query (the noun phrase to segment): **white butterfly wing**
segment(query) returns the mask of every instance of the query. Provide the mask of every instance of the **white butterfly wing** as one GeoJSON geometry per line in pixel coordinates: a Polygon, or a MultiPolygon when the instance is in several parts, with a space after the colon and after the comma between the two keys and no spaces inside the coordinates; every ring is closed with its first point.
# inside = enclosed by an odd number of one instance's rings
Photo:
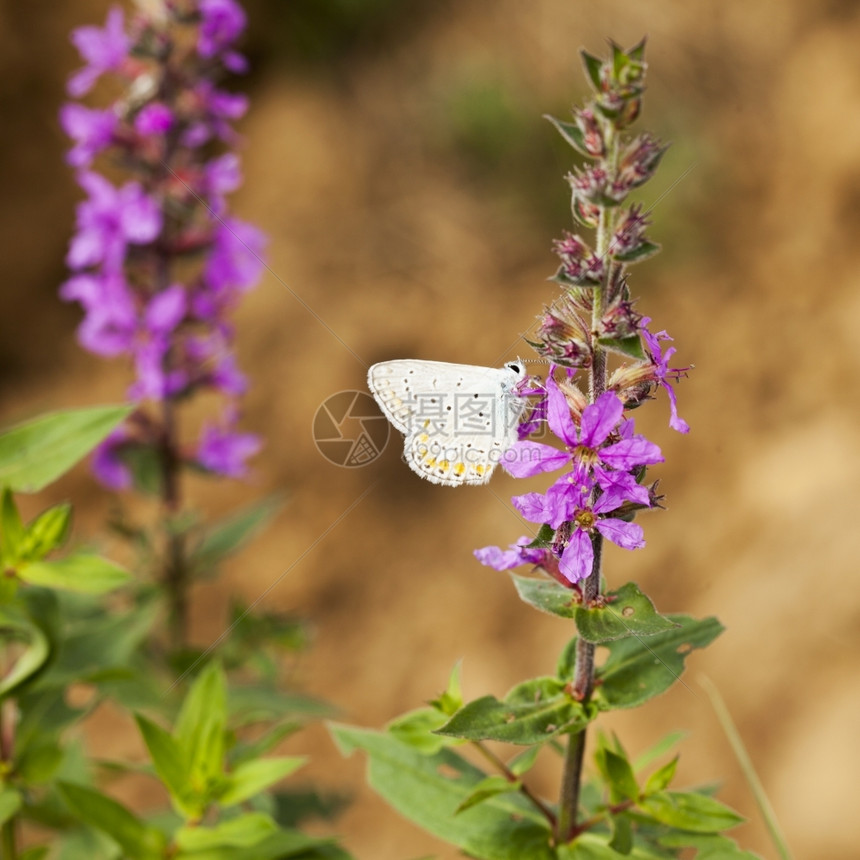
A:
{"type": "Polygon", "coordinates": [[[396,428],[405,434],[404,458],[409,466],[422,477],[435,483],[451,486],[486,483],[503,454],[517,439],[517,424],[526,402],[512,391],[526,373],[517,365],[495,368],[406,359],[379,363],[369,369],[368,384],[382,410],[396,428]]]}

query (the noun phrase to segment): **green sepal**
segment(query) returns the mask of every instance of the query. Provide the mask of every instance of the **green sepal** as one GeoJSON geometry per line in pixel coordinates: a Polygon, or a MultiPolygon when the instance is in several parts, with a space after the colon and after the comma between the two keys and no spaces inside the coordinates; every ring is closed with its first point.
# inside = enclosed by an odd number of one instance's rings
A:
{"type": "Polygon", "coordinates": [[[593,701],[602,709],[632,708],[640,705],[668,689],[679,677],[683,670],[686,657],[691,650],[705,647],[725,629],[716,618],[710,617],[700,621],[684,615],[668,615],[668,619],[677,624],[676,628],[644,638],[631,637],[606,643],[610,656],[596,672],[596,687],[593,701]]]}
{"type": "Polygon", "coordinates": [[[432,834],[459,848],[470,856],[487,860],[556,860],[556,854],[550,846],[552,831],[547,821],[524,796],[518,793],[507,793],[495,796],[455,816],[454,811],[487,775],[448,747],[433,755],[424,755],[388,734],[331,723],[329,728],[342,754],[347,755],[359,749],[369,755],[368,782],[395,810],[432,834]]]}
{"type": "Polygon", "coordinates": [[[666,789],[674,778],[677,766],[680,757],[676,755],[673,759],[653,772],[648,778],[645,785],[643,793],[649,795],[666,789]]]}
{"type": "Polygon", "coordinates": [[[527,681],[516,686],[501,701],[488,695],[468,703],[436,732],[441,735],[472,740],[495,740],[522,745],[542,743],[554,736],[577,731],[586,726],[594,716],[593,709],[574,700],[567,691],[567,685],[555,678],[544,677],[527,681]]]}
{"type": "Polygon", "coordinates": [[[491,775],[477,784],[472,791],[460,804],[456,809],[454,814],[457,815],[493,797],[510,792],[518,792],[522,784],[520,780],[512,782],[502,775],[491,775]]]}
{"type": "Polygon", "coordinates": [[[576,608],[574,615],[578,632],[585,640],[594,644],[599,644],[636,635],[650,636],[678,626],[664,616],[657,613],[651,600],[641,591],[636,583],[631,582],[608,594],[605,605],[593,608],[586,608],[580,605],[576,608]]]}
{"type": "Polygon", "coordinates": [[[599,344],[606,349],[640,361],[646,360],[647,356],[642,346],[640,334],[633,334],[626,337],[620,338],[600,337],[597,339],[599,344]]]}
{"type": "MultiPolygon", "coordinates": [[[[595,277],[584,276],[577,278],[571,277],[565,270],[564,266],[560,266],[556,273],[549,277],[548,280],[552,281],[564,287],[569,288],[575,287],[580,288],[592,288],[600,285],[601,281],[595,277]]],[[[614,202],[606,205],[619,205],[614,202]]]]}
{"type": "Polygon", "coordinates": [[[72,509],[70,503],[61,503],[46,510],[27,526],[18,550],[18,558],[27,561],[39,560],[52,551],[62,546],[68,535],[71,519],[72,509]]]}
{"type": "Polygon", "coordinates": [[[592,55],[584,50],[580,50],[580,54],[587,76],[596,92],[601,92],[603,88],[601,77],[601,70],[603,63],[599,58],[592,55]]]}
{"type": "Polygon", "coordinates": [[[642,800],[639,805],[640,809],[659,823],[678,829],[702,833],[715,833],[732,828],[744,822],[745,819],[729,807],[709,796],[694,792],[660,791],[642,800]]]}
{"type": "Polygon", "coordinates": [[[102,594],[117,589],[130,581],[131,576],[125,569],[110,561],[99,556],[82,552],[78,552],[63,559],[51,561],[39,561],[20,564],[16,570],[18,577],[29,584],[90,594],[102,594]]]}
{"type": "Polygon", "coordinates": [[[526,603],[543,612],[567,619],[575,618],[577,610],[581,605],[581,596],[579,590],[569,589],[553,580],[523,576],[511,573],[511,577],[520,598],[526,603]]]}
{"type": "Polygon", "coordinates": [[[50,413],[13,427],[0,434],[0,483],[17,492],[35,493],[61,476],[98,445],[134,409],[132,405],[95,407],[50,413]]]}
{"type": "Polygon", "coordinates": [[[555,530],[549,524],[542,524],[537,535],[527,546],[529,548],[550,548],[555,537],[555,530]]]}
{"type": "Polygon", "coordinates": [[[668,848],[697,848],[696,860],[760,860],[760,856],[739,848],[736,842],[732,839],[723,835],[712,834],[670,833],[659,838],[659,844],[668,848]]]}
{"type": "Polygon", "coordinates": [[[647,37],[643,37],[640,41],[626,52],[628,57],[641,65],[644,60],[644,53],[647,41],[647,37]]]}
{"type": "Polygon", "coordinates": [[[615,253],[610,249],[610,254],[612,258],[618,262],[629,264],[637,263],[657,254],[661,250],[661,246],[657,243],[645,240],[636,247],[627,252],[621,253],[615,253]]]}
{"type": "Polygon", "coordinates": [[[56,784],[62,797],[77,818],[106,834],[122,848],[124,855],[132,860],[161,860],[166,846],[166,838],[159,831],[146,825],[123,805],[95,790],[84,786],[66,782],[56,784]]]}
{"type": "Polygon", "coordinates": [[[593,153],[589,152],[585,144],[584,136],[582,131],[577,124],[563,121],[545,113],[544,118],[552,123],[564,139],[575,151],[584,156],[590,158],[594,157],[593,153]]]}
{"type": "Polygon", "coordinates": [[[21,653],[0,681],[0,700],[16,691],[44,667],[51,655],[52,647],[49,633],[39,621],[26,612],[17,604],[0,605],[0,631],[9,631],[14,638],[26,642],[25,650],[21,653]]]}
{"type": "Polygon", "coordinates": [[[452,741],[434,733],[445,724],[448,715],[435,708],[420,708],[402,715],[389,723],[386,728],[388,732],[401,741],[425,753],[431,754],[437,752],[452,741]]]}

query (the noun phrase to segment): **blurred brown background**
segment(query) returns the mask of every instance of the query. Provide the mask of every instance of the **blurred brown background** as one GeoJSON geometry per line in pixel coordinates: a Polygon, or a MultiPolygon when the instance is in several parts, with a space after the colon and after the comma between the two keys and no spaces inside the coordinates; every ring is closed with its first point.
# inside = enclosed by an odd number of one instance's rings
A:
{"type": "MultiPolygon", "coordinates": [[[[363,387],[367,363],[406,356],[492,365],[529,351],[518,338],[552,294],[550,241],[570,225],[565,174],[572,158],[541,114],[562,115],[585,91],[576,50],[602,52],[607,36],[627,45],[648,34],[649,84],[641,125],[674,142],[657,178],[643,190],[665,252],[632,272],[641,308],[675,336],[681,362],[697,366],[679,391],[681,412],[694,428],[687,438],[669,431],[665,398],[636,415],[642,429],[662,446],[667,462],[659,470],[670,511],[641,518],[649,546],[638,554],[610,550],[606,571],[611,584],[637,579],[663,610],[717,615],[729,629],[713,647],[693,658],[685,683],[643,709],[608,718],[634,754],[675,727],[687,728],[680,770],[683,783],[723,780],[722,797],[752,818],[736,836],[765,857],[775,856],[697,677],[710,675],[728,702],[798,858],[856,858],[860,599],[856,581],[857,440],[860,295],[855,239],[860,216],[860,4],[847,0],[701,0],[697,3],[563,0],[248,0],[251,112],[243,123],[246,186],[235,197],[235,211],[269,232],[271,271],[238,316],[240,358],[253,381],[244,423],[267,440],[247,486],[194,484],[189,491],[205,511],[216,514],[277,489],[289,500],[278,520],[217,584],[198,589],[194,639],[205,645],[222,632],[229,593],[251,600],[289,569],[263,605],[298,611],[313,622],[317,636],[296,680],[339,705],[348,721],[375,727],[439,692],[454,661],[463,658],[466,695],[501,694],[521,678],[550,671],[571,629],[520,604],[507,577],[475,563],[473,547],[514,540],[521,532],[508,502],[515,482],[499,475],[488,488],[446,489],[422,482],[401,463],[395,438],[381,460],[364,469],[338,469],[316,453],[310,430],[316,407],[332,392],[363,387]]],[[[0,420],[6,424],[42,410],[121,400],[129,369],[82,353],[73,336],[80,312],[56,300],[78,191],[61,157],[66,144],[55,122],[66,76],[76,66],[68,29],[105,20],[104,0],[0,2],[0,236],[3,277],[0,344],[0,420]]],[[[349,848],[366,860],[456,855],[400,819],[363,788],[363,761],[341,759],[320,727],[298,737],[292,745],[315,756],[310,773],[326,786],[355,793],[355,801],[337,824],[349,848]]],[[[76,503],[78,539],[95,536],[110,500],[81,466],[45,497],[69,497],[76,503]]],[[[114,718],[115,734],[101,743],[107,756],[141,753],[127,723],[114,718]]],[[[547,767],[540,788],[553,796],[557,774],[547,767]]]]}

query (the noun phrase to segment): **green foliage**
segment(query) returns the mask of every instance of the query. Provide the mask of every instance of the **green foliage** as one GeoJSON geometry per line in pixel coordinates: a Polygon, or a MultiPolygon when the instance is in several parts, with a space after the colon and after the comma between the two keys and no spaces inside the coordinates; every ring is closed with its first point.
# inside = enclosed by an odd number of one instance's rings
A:
{"type": "Polygon", "coordinates": [[[15,426],[0,434],[0,484],[18,492],[35,493],[61,476],[97,446],[132,410],[131,405],[98,407],[54,412],[15,426]]]}
{"type": "Polygon", "coordinates": [[[672,615],[667,618],[677,626],[672,629],[643,638],[633,636],[607,643],[609,655],[606,661],[597,671],[598,686],[594,698],[599,707],[607,709],[636,707],[667,690],[679,677],[683,671],[686,657],[692,650],[705,647],[725,629],[714,617],[699,621],[683,615],[672,615]]]}
{"type": "Polygon", "coordinates": [[[458,808],[466,802],[488,775],[449,748],[427,755],[387,733],[331,724],[330,729],[340,749],[346,755],[360,749],[368,755],[368,780],[371,786],[399,812],[433,834],[453,844],[469,855],[487,860],[552,860],[554,853],[550,846],[551,832],[548,822],[521,794],[509,793],[495,795],[457,814],[458,808]]]}
{"type": "Polygon", "coordinates": [[[565,682],[548,677],[535,679],[517,685],[501,701],[492,696],[484,696],[464,706],[443,726],[437,730],[438,734],[472,740],[496,740],[525,745],[541,743],[552,737],[577,731],[585,727],[594,714],[572,698],[565,682]]]}
{"type": "Polygon", "coordinates": [[[649,636],[674,628],[675,624],[667,618],[657,613],[650,599],[644,595],[635,583],[628,583],[616,591],[610,592],[605,596],[605,604],[594,608],[577,607],[574,616],[579,635],[587,641],[598,644],[633,636],[649,636]]]}

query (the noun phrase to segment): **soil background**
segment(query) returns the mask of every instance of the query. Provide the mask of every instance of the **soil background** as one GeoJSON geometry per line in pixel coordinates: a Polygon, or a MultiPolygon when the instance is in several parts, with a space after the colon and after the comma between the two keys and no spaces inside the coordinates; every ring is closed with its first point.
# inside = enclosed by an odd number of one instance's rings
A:
{"type": "MultiPolygon", "coordinates": [[[[405,356],[494,366],[530,352],[520,337],[553,294],[551,240],[571,225],[565,176],[574,160],[542,114],[564,115],[586,92],[577,49],[601,53],[609,36],[627,46],[648,34],[649,87],[640,124],[673,143],[657,177],[640,196],[654,211],[652,234],[665,251],[631,272],[639,307],[676,338],[679,361],[696,367],[679,389],[680,411],[693,428],[686,438],[668,430],[665,398],[636,415],[641,430],[661,445],[667,462],[657,469],[669,511],[641,517],[648,545],[642,552],[608,551],[606,575],[615,586],[635,578],[663,611],[718,616],[728,629],[714,645],[691,659],[685,682],[644,708],[607,718],[633,754],[679,726],[689,732],[681,747],[680,783],[722,782],[720,796],[751,818],[735,834],[746,847],[774,857],[751,797],[697,678],[704,673],[721,689],[798,858],[856,859],[856,771],[860,762],[860,590],[857,585],[858,435],[860,141],[860,5],[846,0],[700,0],[696,3],[562,0],[300,0],[248,0],[250,74],[240,83],[252,100],[242,125],[245,185],[234,197],[235,211],[269,233],[269,272],[237,313],[240,361],[252,380],[243,423],[266,439],[248,483],[190,481],[188,495],[209,516],[279,490],[288,500],[276,522],[214,582],[195,590],[192,638],[206,646],[224,630],[231,594],[250,602],[277,580],[263,605],[301,614],[315,627],[314,644],[299,665],[294,682],[338,704],[344,720],[375,727],[437,694],[456,660],[462,660],[466,695],[501,694],[522,678],[550,671],[571,630],[520,603],[507,577],[475,563],[473,547],[512,542],[521,532],[509,503],[516,482],[501,474],[486,488],[440,488],[420,480],[401,463],[398,438],[366,469],[344,469],[327,462],[315,449],[310,426],[320,402],[338,390],[363,389],[367,364],[405,356]]],[[[122,400],[130,369],[83,353],[74,340],[79,311],[57,300],[78,190],[62,158],[66,143],[56,122],[66,77],[78,63],[66,36],[72,27],[104,21],[107,3],[3,0],[0,4],[0,420],[5,425],[49,409],[122,400]]],[[[313,756],[307,777],[354,798],[336,825],[351,850],[366,860],[456,856],[454,851],[400,819],[363,786],[363,760],[341,758],[321,726],[292,739],[289,749],[313,756]]],[[[30,505],[33,510],[62,497],[75,501],[77,539],[95,536],[111,501],[83,465],[30,505]]],[[[107,757],[142,755],[130,721],[108,712],[92,742],[107,757]]],[[[558,772],[549,764],[538,774],[539,790],[555,795],[558,772]]],[[[139,806],[157,802],[140,787],[139,806]]]]}

